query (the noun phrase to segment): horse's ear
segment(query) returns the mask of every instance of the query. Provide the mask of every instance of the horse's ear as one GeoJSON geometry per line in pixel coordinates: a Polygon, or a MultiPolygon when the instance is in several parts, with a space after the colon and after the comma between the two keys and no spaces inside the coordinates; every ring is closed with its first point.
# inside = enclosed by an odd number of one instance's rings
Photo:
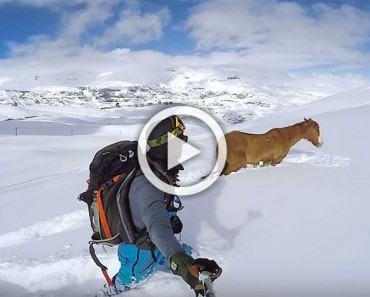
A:
{"type": "Polygon", "coordinates": [[[308,121],[305,117],[304,120],[304,121],[308,121]]]}

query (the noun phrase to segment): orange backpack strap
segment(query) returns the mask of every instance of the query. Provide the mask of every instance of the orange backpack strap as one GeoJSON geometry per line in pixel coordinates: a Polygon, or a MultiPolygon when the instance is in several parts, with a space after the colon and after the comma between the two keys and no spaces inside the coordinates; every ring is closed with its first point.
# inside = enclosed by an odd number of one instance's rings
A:
{"type": "MultiPolygon", "coordinates": [[[[96,198],[96,200],[98,208],[99,216],[105,236],[108,238],[112,238],[112,236],[108,223],[104,210],[104,209],[102,201],[101,194],[104,190],[104,186],[102,186],[97,193],[96,198]]],[[[118,182],[120,178],[120,175],[117,175],[113,177],[112,180],[114,183],[118,182]]]]}
{"type": "Polygon", "coordinates": [[[97,194],[97,203],[99,214],[100,219],[105,235],[107,238],[111,238],[112,237],[111,232],[108,225],[107,218],[106,218],[102,202],[101,195],[102,189],[99,189],[98,193],[97,194]]]}

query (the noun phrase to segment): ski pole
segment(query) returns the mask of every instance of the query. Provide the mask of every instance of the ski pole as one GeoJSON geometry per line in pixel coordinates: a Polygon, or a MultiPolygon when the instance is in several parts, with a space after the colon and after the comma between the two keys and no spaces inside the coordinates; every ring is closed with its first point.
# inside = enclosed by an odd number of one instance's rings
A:
{"type": "Polygon", "coordinates": [[[199,273],[199,278],[202,282],[204,287],[204,296],[207,297],[216,297],[215,293],[213,289],[213,284],[210,278],[210,276],[209,272],[203,271],[199,273]]]}
{"type": "Polygon", "coordinates": [[[100,267],[103,274],[109,286],[112,286],[113,284],[113,283],[107,272],[107,267],[102,264],[97,257],[95,253],[95,250],[93,246],[94,242],[91,241],[90,243],[89,250],[92,257],[92,258],[97,266],[100,267]]]}

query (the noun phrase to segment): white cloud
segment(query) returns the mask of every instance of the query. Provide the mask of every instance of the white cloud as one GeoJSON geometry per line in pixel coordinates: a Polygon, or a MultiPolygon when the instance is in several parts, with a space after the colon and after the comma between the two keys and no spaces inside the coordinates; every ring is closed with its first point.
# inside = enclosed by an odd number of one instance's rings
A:
{"type": "Polygon", "coordinates": [[[114,73],[111,72],[105,72],[100,74],[96,77],[101,78],[110,76],[114,73]]]}
{"type": "Polygon", "coordinates": [[[66,1],[54,0],[26,0],[28,1],[20,0],[0,0],[0,5],[9,3],[28,6],[43,7],[54,7],[58,6],[58,7],[62,6],[66,7],[67,6],[72,6],[94,1],[96,0],[70,0],[66,1]]]}
{"type": "MultiPolygon", "coordinates": [[[[102,79],[107,77],[98,77],[102,73],[110,73],[109,80],[125,80],[137,83],[152,81],[160,81],[169,74],[165,72],[168,57],[158,52],[148,51],[133,52],[128,48],[120,45],[144,42],[160,38],[164,27],[171,17],[168,10],[164,8],[157,11],[143,13],[138,1],[132,0],[123,1],[117,0],[108,1],[102,0],[88,1],[83,7],[72,12],[68,9],[59,11],[64,15],[61,22],[59,35],[54,38],[44,35],[31,36],[26,43],[18,43],[14,42],[9,44],[9,59],[0,59],[0,77],[10,77],[1,83],[4,88],[27,88],[36,86],[42,83],[49,85],[84,85],[93,84],[96,78],[102,79]],[[100,35],[93,30],[102,26],[109,28],[102,32],[100,27],[100,35]],[[125,4],[123,11],[118,13],[120,5],[125,4]],[[108,52],[101,51],[101,48],[112,49],[108,52]],[[162,71],[163,75],[157,75],[162,71]]],[[[51,5],[53,1],[34,1],[28,5],[51,5]]],[[[73,3],[81,2],[77,0],[73,3]]]]}
{"type": "MultiPolygon", "coordinates": [[[[311,14],[295,2],[278,2],[274,0],[245,1],[205,1],[195,7],[186,24],[187,28],[197,44],[200,53],[184,55],[168,55],[154,51],[134,51],[128,47],[136,43],[143,43],[159,39],[163,34],[165,26],[169,24],[171,16],[169,10],[164,8],[153,11],[143,11],[138,1],[127,1],[122,11],[117,11],[122,1],[88,0],[81,9],[71,12],[67,9],[61,24],[60,34],[54,39],[41,35],[31,37],[26,44],[10,44],[11,58],[0,60],[0,77],[9,78],[1,83],[1,88],[28,88],[40,85],[72,85],[77,86],[90,85],[104,81],[125,81],[135,83],[158,82],[169,80],[174,74],[167,69],[194,69],[203,73],[211,73],[220,78],[236,75],[258,82],[263,81],[276,83],[275,79],[291,79],[286,72],[299,68],[314,67],[324,64],[333,64],[338,69],[349,71],[359,65],[370,66],[370,54],[358,50],[365,40],[369,40],[370,30],[370,16],[347,5],[336,10],[324,4],[313,5],[311,14]],[[108,26],[106,30],[93,31],[100,26],[108,26]],[[109,75],[98,76],[105,73],[109,75]]],[[[33,1],[50,5],[53,1],[33,1]]],[[[84,0],[76,0],[69,3],[82,3],[84,0]]],[[[357,77],[353,79],[359,82],[365,81],[357,77]]]]}
{"type": "Polygon", "coordinates": [[[88,30],[93,28],[97,28],[103,25],[112,16],[118,2],[118,0],[104,1],[106,0],[95,0],[86,3],[86,8],[74,11],[75,12],[67,11],[64,14],[63,27],[60,38],[71,41],[71,40],[80,41],[82,35],[88,32],[88,30]]]}
{"type": "Polygon", "coordinates": [[[7,77],[0,77],[0,86],[5,83],[10,81],[11,80],[7,77]]]}
{"type": "MultiPolygon", "coordinates": [[[[166,8],[159,9],[158,11],[142,12],[139,1],[133,0],[113,0],[109,1],[101,0],[76,0],[69,3],[71,5],[86,2],[82,8],[74,10],[68,9],[60,9],[61,19],[57,36],[53,39],[43,35],[31,36],[26,43],[20,44],[14,42],[9,44],[9,56],[14,56],[29,55],[38,51],[45,52],[44,48],[50,48],[68,51],[70,54],[83,47],[94,47],[105,50],[111,50],[115,48],[135,44],[140,44],[160,39],[163,35],[164,28],[168,23],[171,17],[169,10],[166,8]],[[122,11],[119,11],[124,3],[125,7],[122,11]]],[[[52,5],[54,1],[45,1],[28,2],[27,5],[52,5]]]]}
{"type": "Polygon", "coordinates": [[[252,64],[265,62],[273,67],[306,67],[317,66],[321,64],[335,64],[348,63],[356,65],[370,62],[369,55],[360,51],[359,47],[370,41],[370,13],[361,11],[348,5],[344,5],[338,8],[334,8],[322,3],[313,5],[311,11],[294,2],[279,2],[275,0],[264,0],[256,1],[246,0],[235,1],[217,0],[203,2],[196,7],[187,21],[186,26],[196,43],[199,50],[211,50],[216,48],[231,51],[243,49],[252,64]]]}
{"type": "Polygon", "coordinates": [[[72,49],[70,48],[57,48],[54,43],[44,43],[44,46],[38,48],[38,50],[27,56],[15,57],[4,60],[0,60],[0,77],[8,77],[9,79],[0,86],[6,89],[29,89],[34,87],[43,85],[68,86],[80,86],[93,85],[101,82],[106,79],[113,81],[117,80],[135,83],[160,82],[168,80],[171,74],[165,70],[171,65],[171,57],[165,55],[158,52],[150,51],[116,51],[107,53],[101,52],[89,47],[72,49]],[[98,77],[103,73],[112,73],[108,76],[98,77]]]}
{"type": "MultiPolygon", "coordinates": [[[[42,55],[51,56],[60,55],[61,51],[68,55],[74,55],[83,45],[83,40],[91,29],[101,26],[111,16],[114,9],[119,0],[103,1],[105,0],[94,0],[90,1],[86,0],[60,1],[47,0],[31,1],[27,2],[27,6],[47,6],[54,10],[59,8],[58,12],[61,16],[61,20],[58,27],[58,32],[55,32],[56,37],[53,38],[46,35],[38,35],[30,36],[26,42],[22,43],[12,42],[8,44],[9,50],[8,54],[13,57],[20,56],[42,55]],[[72,5],[83,3],[86,2],[84,7],[74,10],[62,8],[62,6],[72,5]],[[54,6],[54,2],[58,2],[54,6]]],[[[1,0],[0,4],[6,1],[1,0]]]]}
{"type": "Polygon", "coordinates": [[[112,49],[111,53],[119,54],[123,54],[128,53],[132,50],[129,48],[117,48],[113,50],[112,49]]]}
{"type": "Polygon", "coordinates": [[[159,39],[163,36],[163,29],[170,19],[170,13],[168,9],[164,8],[156,12],[144,13],[137,9],[128,8],[120,13],[118,21],[114,25],[110,27],[100,36],[96,39],[95,43],[100,46],[114,45],[123,43],[134,44],[138,44],[148,42],[159,39]]]}

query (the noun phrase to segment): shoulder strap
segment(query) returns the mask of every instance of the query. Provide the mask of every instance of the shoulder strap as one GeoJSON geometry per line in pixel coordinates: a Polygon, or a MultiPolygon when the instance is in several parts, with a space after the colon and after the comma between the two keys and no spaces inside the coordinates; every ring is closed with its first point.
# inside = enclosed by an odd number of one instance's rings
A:
{"type": "MultiPolygon", "coordinates": [[[[101,194],[104,190],[104,184],[98,191],[96,197],[97,202],[97,206],[99,214],[100,219],[104,233],[107,238],[112,238],[111,230],[110,230],[107,219],[105,213],[101,197],[101,194]]],[[[119,176],[115,176],[112,180],[113,182],[117,182],[119,180],[120,176],[118,175],[119,176]]]]}
{"type": "Polygon", "coordinates": [[[122,226],[127,237],[128,242],[135,243],[135,234],[134,225],[132,221],[131,212],[128,206],[123,208],[121,207],[123,204],[128,205],[128,195],[129,191],[128,186],[124,193],[122,193],[122,188],[128,185],[131,185],[131,183],[136,176],[140,175],[140,169],[134,168],[126,177],[121,184],[117,192],[116,196],[116,200],[118,212],[122,226]]]}
{"type": "Polygon", "coordinates": [[[136,170],[135,177],[142,175],[143,175],[143,172],[140,168],[136,170]]]}

